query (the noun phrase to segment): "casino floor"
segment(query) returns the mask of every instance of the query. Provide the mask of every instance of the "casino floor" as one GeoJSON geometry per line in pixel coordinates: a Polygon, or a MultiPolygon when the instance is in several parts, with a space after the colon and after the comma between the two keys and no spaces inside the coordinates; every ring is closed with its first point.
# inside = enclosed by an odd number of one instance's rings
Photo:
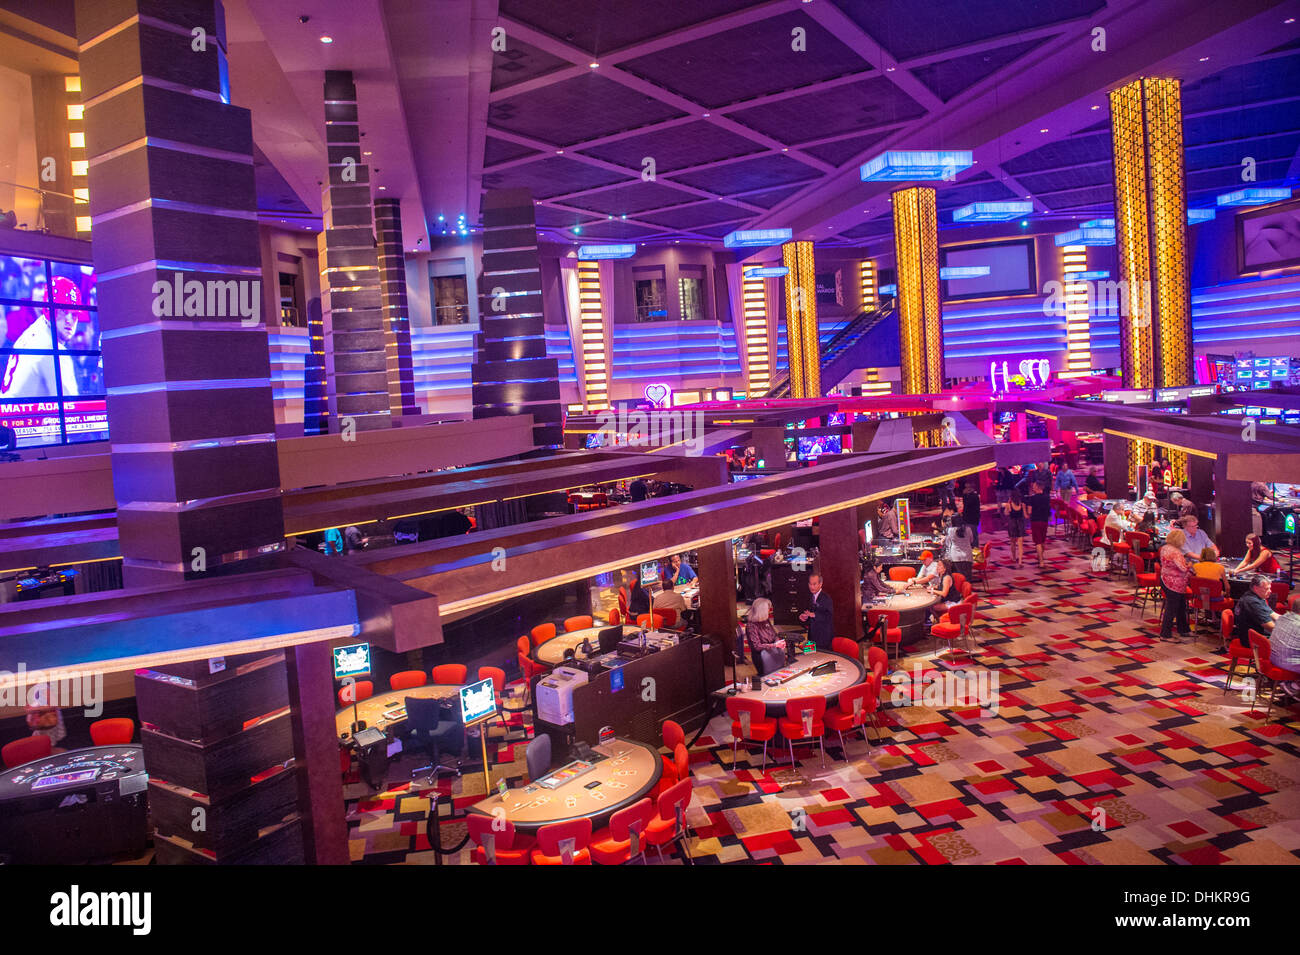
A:
{"type": "MultiPolygon", "coordinates": [[[[695,832],[689,847],[695,863],[1012,864],[1295,864],[1300,855],[1300,743],[1295,711],[1269,722],[1241,699],[1238,680],[1226,696],[1217,634],[1189,644],[1161,644],[1155,637],[1157,619],[1130,611],[1131,588],[1091,572],[1087,559],[1052,537],[1047,571],[995,569],[978,626],[978,665],[998,673],[1001,700],[995,717],[964,709],[886,706],[887,734],[876,747],[854,738],[842,755],[835,734],[829,734],[825,770],[815,748],[796,748],[797,772],[772,765],[760,774],[760,750],[741,751],[735,766],[726,718],[715,718],[690,753],[694,790],[688,820],[695,832]]],[[[347,784],[350,853],[354,864],[434,864],[425,828],[428,800],[408,782],[414,757],[391,766],[388,787],[376,793],[353,776],[347,784]]],[[[461,808],[483,797],[481,775],[441,781],[439,792],[461,808]]],[[[500,743],[499,758],[524,777],[523,744],[500,743]]],[[[934,670],[933,654],[923,643],[902,668],[934,670]]],[[[443,825],[443,845],[461,841],[463,822],[443,825]]],[[[465,864],[468,850],[445,861],[465,864]]]]}

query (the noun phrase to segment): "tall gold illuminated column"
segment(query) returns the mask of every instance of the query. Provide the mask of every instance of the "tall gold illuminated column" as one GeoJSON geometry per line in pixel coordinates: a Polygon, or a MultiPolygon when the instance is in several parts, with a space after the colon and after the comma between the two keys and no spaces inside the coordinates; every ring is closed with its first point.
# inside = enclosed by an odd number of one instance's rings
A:
{"type": "Polygon", "coordinates": [[[820,397],[820,344],[816,305],[813,245],[812,241],[793,241],[782,245],[783,261],[788,271],[785,282],[787,345],[790,380],[790,396],[796,398],[820,397]]]}
{"type": "MultiPolygon", "coordinates": [[[[1145,77],[1110,92],[1114,167],[1116,239],[1121,283],[1128,296],[1121,300],[1120,337],[1124,386],[1130,388],[1176,387],[1192,384],[1193,362],[1186,210],[1186,184],[1179,80],[1145,77]]],[[[1137,465],[1150,461],[1154,448],[1147,443],[1135,441],[1130,444],[1129,475],[1134,480],[1137,465]]],[[[1187,477],[1186,453],[1170,449],[1168,453],[1176,482],[1183,485],[1187,477]]]]}
{"type": "Polygon", "coordinates": [[[937,393],[944,388],[944,363],[939,288],[936,193],[933,188],[917,186],[893,192],[893,210],[897,272],[897,292],[900,338],[901,391],[905,394],[937,393]]]}
{"type": "Polygon", "coordinates": [[[1064,296],[1067,346],[1066,369],[1058,376],[1064,379],[1091,375],[1090,324],[1091,313],[1087,282],[1078,276],[1087,271],[1087,247],[1072,245],[1061,248],[1064,279],[1064,296]]]}
{"type": "Polygon", "coordinates": [[[767,316],[766,278],[751,275],[757,266],[743,268],[741,286],[747,377],[747,393],[751,398],[764,396],[771,386],[771,360],[769,348],[769,330],[767,316]]]}
{"type": "Polygon", "coordinates": [[[586,412],[602,410],[609,408],[608,379],[600,268],[600,261],[578,261],[577,268],[579,289],[581,348],[578,358],[578,370],[581,376],[583,398],[586,412]]]}

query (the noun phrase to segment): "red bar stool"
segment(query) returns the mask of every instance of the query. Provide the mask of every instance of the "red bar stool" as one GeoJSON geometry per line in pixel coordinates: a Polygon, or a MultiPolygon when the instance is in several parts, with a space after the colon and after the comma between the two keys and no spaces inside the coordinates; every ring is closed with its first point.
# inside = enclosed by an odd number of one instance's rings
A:
{"type": "Polygon", "coordinates": [[[603,865],[625,865],[638,858],[645,864],[645,833],[656,814],[655,802],[647,797],[617,812],[611,817],[609,826],[593,835],[589,845],[590,854],[595,863],[603,865]]]}
{"type": "Polygon", "coordinates": [[[905,582],[917,577],[917,570],[912,566],[892,566],[888,569],[887,573],[889,580],[899,582],[905,582]]]}
{"type": "Polygon", "coordinates": [[[49,736],[40,734],[33,735],[15,740],[0,748],[0,758],[6,769],[49,756],[53,748],[52,742],[49,736]]]}
{"type": "Polygon", "coordinates": [[[939,622],[932,625],[930,634],[938,640],[945,640],[949,642],[949,652],[955,654],[957,640],[962,640],[966,645],[967,656],[973,656],[973,640],[971,632],[971,625],[975,616],[975,606],[973,602],[963,602],[950,608],[939,622]]]}
{"type": "Polygon", "coordinates": [[[591,865],[591,856],[588,848],[592,833],[591,818],[580,818],[543,826],[538,832],[536,847],[532,850],[531,857],[533,865],[591,865]]]}
{"type": "Polygon", "coordinates": [[[834,637],[832,640],[831,650],[835,653],[848,657],[855,660],[860,659],[860,645],[858,641],[847,638],[839,637],[834,637]]]}
{"type": "Polygon", "coordinates": [[[645,832],[647,843],[655,847],[661,862],[664,848],[678,842],[689,861],[690,855],[687,840],[690,831],[686,821],[686,814],[692,795],[691,779],[687,778],[680,781],[658,798],[656,815],[650,822],[645,832]]]}
{"type": "Polygon", "coordinates": [[[1267,680],[1270,684],[1269,704],[1266,716],[1266,724],[1271,721],[1271,711],[1276,695],[1276,687],[1279,682],[1300,680],[1300,674],[1271,664],[1271,641],[1265,636],[1252,629],[1248,633],[1254,658],[1255,669],[1261,680],[1267,680]]]}
{"type": "Polygon", "coordinates": [[[434,667],[431,673],[434,685],[464,685],[467,681],[468,670],[465,664],[445,664],[434,667]]]}
{"type": "Polygon", "coordinates": [[[870,608],[867,612],[868,624],[873,635],[877,632],[878,622],[882,617],[886,622],[883,644],[886,650],[891,644],[895,649],[896,659],[901,653],[901,642],[900,611],[883,608],[870,608]]]}
{"type": "Polygon", "coordinates": [[[819,743],[821,755],[821,765],[825,768],[825,756],[824,745],[826,700],[823,696],[794,698],[788,699],[786,705],[786,717],[778,721],[779,728],[789,747],[792,768],[796,765],[793,750],[793,742],[816,739],[819,743]]]}
{"type": "Polygon", "coordinates": [[[1160,582],[1160,565],[1158,561],[1154,564],[1153,572],[1145,572],[1146,563],[1143,558],[1135,554],[1130,554],[1129,559],[1133,572],[1135,587],[1132,603],[1132,612],[1144,613],[1148,598],[1154,606],[1163,600],[1163,593],[1160,582]],[[1141,608],[1137,608],[1139,595],[1142,599],[1141,608]]]}
{"type": "Polygon", "coordinates": [[[1244,664],[1244,670],[1241,675],[1244,681],[1254,670],[1254,657],[1252,648],[1241,644],[1235,637],[1235,616],[1232,610],[1224,609],[1221,615],[1221,639],[1229,659],[1228,675],[1225,684],[1224,695],[1226,696],[1230,688],[1231,680],[1236,673],[1237,664],[1244,664]]]}
{"type": "Polygon", "coordinates": [[[731,720],[731,730],[733,738],[733,772],[736,764],[738,741],[763,742],[763,759],[761,772],[765,772],[768,744],[775,736],[778,729],[777,720],[767,717],[765,704],[759,700],[733,696],[726,699],[726,711],[731,720]]]}
{"type": "Polygon", "coordinates": [[[573,632],[578,630],[590,628],[594,626],[593,617],[585,615],[567,617],[563,623],[565,632],[573,632]]]}
{"type": "Polygon", "coordinates": [[[92,741],[96,746],[119,745],[129,744],[132,740],[135,732],[135,721],[129,718],[122,717],[103,719],[93,722],[89,728],[92,741]]]}
{"type": "Polygon", "coordinates": [[[389,679],[391,690],[403,690],[426,685],[429,676],[422,670],[407,670],[393,674],[389,679]]]}
{"type": "Polygon", "coordinates": [[[361,702],[373,696],[373,681],[357,681],[345,685],[338,690],[337,695],[340,707],[350,706],[355,702],[361,702]]]}
{"type": "Polygon", "coordinates": [[[827,710],[824,717],[825,725],[838,733],[841,745],[841,751],[847,753],[843,733],[860,728],[865,742],[872,743],[866,731],[866,725],[869,720],[875,726],[877,713],[879,706],[879,685],[876,675],[873,673],[868,675],[865,682],[840,692],[836,707],[827,710]]]}
{"type": "Polygon", "coordinates": [[[531,851],[536,844],[534,838],[517,833],[514,824],[507,818],[471,813],[465,817],[469,836],[475,847],[471,855],[472,861],[480,865],[531,865],[531,851]]]}
{"type": "Polygon", "coordinates": [[[546,642],[556,637],[557,633],[557,629],[554,623],[545,623],[533,627],[530,632],[533,644],[536,647],[540,646],[546,642]]]}

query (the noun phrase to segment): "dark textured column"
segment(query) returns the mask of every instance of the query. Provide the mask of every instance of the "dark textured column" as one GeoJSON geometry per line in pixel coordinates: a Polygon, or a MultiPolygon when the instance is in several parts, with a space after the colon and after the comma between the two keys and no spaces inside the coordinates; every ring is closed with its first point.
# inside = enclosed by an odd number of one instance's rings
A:
{"type": "Polygon", "coordinates": [[[327,346],[325,355],[329,411],[328,430],[384,430],[391,426],[384,324],[367,164],[362,161],[355,85],[351,71],[326,71],[324,91],[329,182],[323,196],[324,231],[317,237],[320,256],[322,305],[327,346]]]}
{"type": "Polygon", "coordinates": [[[178,8],[149,0],[77,0],[77,19],[99,299],[119,536],[126,586],[154,585],[236,568],[285,547],[266,330],[261,316],[261,279],[250,114],[221,100],[225,74],[224,21],[219,3],[195,0],[178,8]],[[205,30],[205,50],[193,49],[193,28],[205,30]],[[177,282],[183,283],[185,306],[178,307],[177,282]]]}
{"type": "Polygon", "coordinates": [[[729,541],[701,546],[697,551],[698,561],[697,573],[700,585],[700,608],[701,632],[705,634],[715,634],[727,641],[735,631],[738,620],[736,600],[736,578],[733,552],[729,541]]]}
{"type": "Polygon", "coordinates": [[[419,414],[419,409],[415,399],[404,254],[402,246],[402,229],[400,200],[393,198],[375,199],[374,210],[384,323],[386,360],[390,414],[397,416],[419,414]]]}
{"type": "Polygon", "coordinates": [[[1227,476],[1227,455],[1223,454],[1214,460],[1214,539],[1224,556],[1239,556],[1245,553],[1245,537],[1253,531],[1252,518],[1253,506],[1249,481],[1229,480],[1227,476]]]}
{"type": "Polygon", "coordinates": [[[859,542],[856,506],[836,511],[819,515],[819,569],[823,579],[823,586],[832,600],[833,610],[834,635],[859,640],[862,635],[861,594],[859,584],[859,542]]]}
{"type": "Polygon", "coordinates": [[[291,705],[291,721],[295,758],[305,767],[298,773],[298,801],[303,821],[303,840],[305,859],[310,864],[346,865],[349,861],[342,780],[338,765],[338,740],[336,732],[333,666],[329,643],[319,642],[295,646],[285,651],[288,692],[291,705]]]}
{"type": "Polygon", "coordinates": [[[1129,469],[1130,441],[1123,437],[1107,433],[1103,435],[1103,458],[1105,491],[1108,498],[1123,499],[1127,496],[1129,485],[1129,469]]]}
{"type": "Polygon", "coordinates": [[[472,377],[473,414],[475,418],[512,414],[532,414],[535,422],[534,439],[539,446],[552,447],[562,444],[562,422],[557,359],[547,358],[534,207],[530,191],[523,189],[489,191],[483,197],[482,208],[484,227],[480,319],[472,377]]]}
{"type": "Polygon", "coordinates": [[[1193,502],[1197,504],[1200,509],[1203,524],[1207,506],[1211,504],[1213,495],[1214,469],[1215,460],[1197,455],[1188,455],[1188,495],[1193,502]]]}

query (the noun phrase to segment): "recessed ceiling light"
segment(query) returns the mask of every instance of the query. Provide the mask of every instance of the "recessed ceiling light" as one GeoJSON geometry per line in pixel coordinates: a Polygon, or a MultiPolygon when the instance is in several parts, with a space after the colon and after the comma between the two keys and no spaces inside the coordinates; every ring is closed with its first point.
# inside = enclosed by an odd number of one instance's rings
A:
{"type": "Polygon", "coordinates": [[[557,155],[561,155],[565,152],[564,151],[563,149],[557,149],[556,152],[557,155]]]}
{"type": "Polygon", "coordinates": [[[599,67],[599,63],[595,61],[589,62],[589,68],[593,69],[597,69],[599,67]]]}
{"type": "Polygon", "coordinates": [[[323,35],[319,38],[321,43],[326,44],[330,44],[334,42],[333,38],[327,35],[323,35]]]}
{"type": "Polygon", "coordinates": [[[370,156],[372,155],[372,151],[363,151],[363,156],[370,156]]]}
{"type": "Polygon", "coordinates": [[[704,118],[709,118],[711,114],[707,112],[706,112],[702,114],[703,119],[704,118]]]}
{"type": "Polygon", "coordinates": [[[381,185],[377,188],[382,191],[385,191],[387,187],[383,185],[381,185]]]}
{"type": "Polygon", "coordinates": [[[895,67],[891,66],[886,68],[886,72],[893,72],[895,71],[895,67]]]}
{"type": "Polygon", "coordinates": [[[1294,23],[1296,18],[1292,17],[1285,20],[1284,19],[1284,24],[1289,24],[1287,25],[1294,23]]]}
{"type": "Polygon", "coordinates": [[[788,148],[783,147],[781,151],[784,153],[784,152],[788,152],[788,148]]]}
{"type": "Polygon", "coordinates": [[[1039,133],[1044,133],[1044,134],[1049,132],[1049,128],[1041,128],[1039,133]]]}
{"type": "Polygon", "coordinates": [[[1097,110],[1101,107],[1098,105],[1093,105],[1089,108],[1092,110],[1097,110]]]}
{"type": "Polygon", "coordinates": [[[1211,58],[1208,56],[1204,56],[1199,58],[1199,62],[1205,62],[1209,60],[1211,58]]]}

